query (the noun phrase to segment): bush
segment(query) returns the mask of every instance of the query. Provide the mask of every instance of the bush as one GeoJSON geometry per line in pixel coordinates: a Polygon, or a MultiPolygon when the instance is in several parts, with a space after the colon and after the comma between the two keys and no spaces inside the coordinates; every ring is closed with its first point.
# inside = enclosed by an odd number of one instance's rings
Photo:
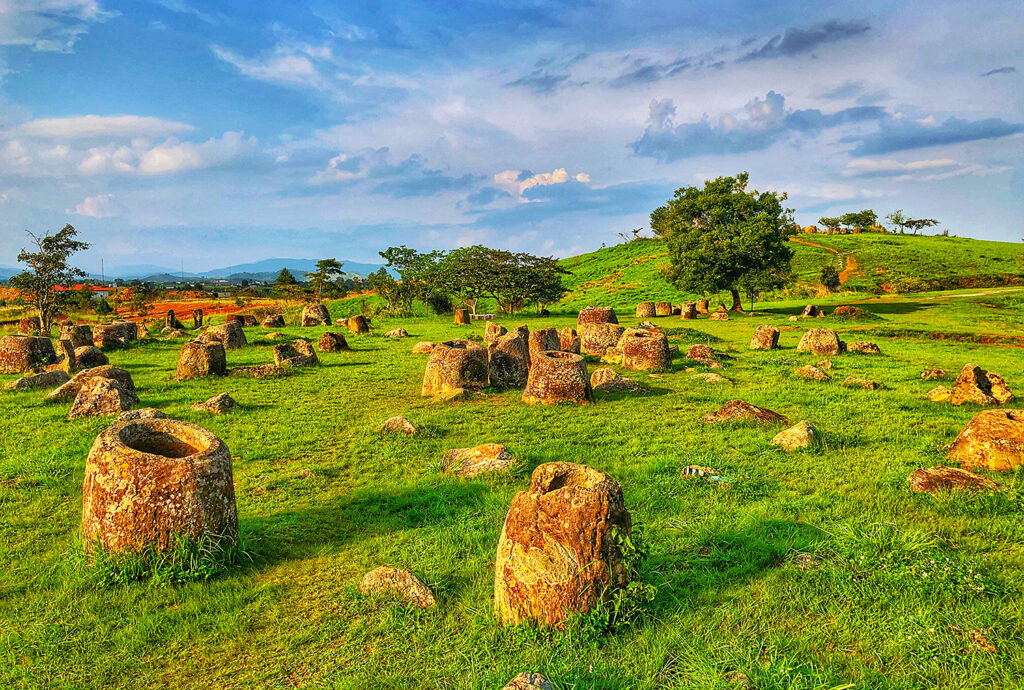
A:
{"type": "Polygon", "coordinates": [[[426,295],[425,304],[436,314],[443,315],[453,313],[453,304],[450,296],[444,293],[433,291],[426,295]]]}
{"type": "Polygon", "coordinates": [[[113,309],[107,301],[106,299],[101,299],[95,304],[94,310],[97,315],[104,316],[111,314],[113,311],[113,309]]]}
{"type": "Polygon", "coordinates": [[[839,271],[833,263],[823,264],[820,273],[820,281],[823,286],[831,290],[837,289],[841,285],[839,271]]]}

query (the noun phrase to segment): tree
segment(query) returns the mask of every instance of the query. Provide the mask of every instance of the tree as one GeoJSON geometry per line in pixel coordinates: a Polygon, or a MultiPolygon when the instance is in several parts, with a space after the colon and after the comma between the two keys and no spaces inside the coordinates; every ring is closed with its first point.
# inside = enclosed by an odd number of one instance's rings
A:
{"type": "Polygon", "coordinates": [[[331,259],[324,259],[317,262],[315,272],[304,274],[316,296],[316,301],[322,301],[325,290],[328,294],[336,294],[339,290],[335,282],[342,277],[342,264],[332,257],[331,259]]]}
{"type": "Polygon", "coordinates": [[[512,315],[531,302],[540,305],[557,301],[566,291],[560,276],[569,274],[554,258],[537,256],[527,253],[517,253],[475,245],[454,250],[448,253],[440,264],[437,275],[437,284],[450,294],[456,295],[474,310],[480,297],[493,298],[501,312],[512,315]]]}
{"type": "Polygon", "coordinates": [[[651,213],[651,228],[667,242],[670,264],[665,275],[678,289],[707,295],[727,288],[732,296],[732,310],[741,310],[740,290],[766,290],[781,286],[791,273],[792,252],[787,245],[787,233],[792,223],[792,212],[781,205],[788,195],[746,189],[749,175],[745,172],[733,177],[721,177],[705,182],[704,187],[687,187],[676,190],[674,197],[651,213]]]}
{"type": "Polygon", "coordinates": [[[927,218],[915,219],[902,213],[902,209],[898,209],[886,217],[894,226],[898,228],[901,234],[905,234],[906,230],[912,230],[915,236],[921,229],[937,225],[939,221],[927,218]]]}
{"type": "Polygon", "coordinates": [[[891,223],[899,230],[900,234],[905,234],[908,218],[903,214],[902,209],[898,209],[885,217],[891,223]]]}
{"type": "Polygon", "coordinates": [[[908,219],[907,222],[908,227],[912,229],[914,235],[917,235],[918,230],[937,225],[940,221],[933,219],[924,218],[922,219],[908,219]]]}
{"type": "Polygon", "coordinates": [[[835,229],[841,227],[841,219],[838,217],[821,217],[818,222],[824,227],[830,229],[835,229]]]}
{"type": "Polygon", "coordinates": [[[297,281],[291,272],[287,268],[283,268],[275,280],[274,285],[279,288],[282,288],[286,286],[293,286],[297,284],[297,281]]]}
{"type": "Polygon", "coordinates": [[[69,301],[73,293],[68,290],[57,290],[58,287],[70,287],[75,279],[87,275],[83,270],[68,265],[72,255],[88,248],[88,244],[75,239],[77,232],[73,226],[66,224],[58,233],[38,235],[28,232],[38,251],[32,252],[22,249],[17,258],[18,262],[28,265],[29,270],[12,277],[9,284],[19,290],[19,294],[30,300],[37,310],[43,333],[49,333],[54,318],[69,301]]]}
{"type": "Polygon", "coordinates": [[[96,304],[94,308],[95,313],[100,316],[105,316],[113,313],[113,309],[109,303],[106,299],[100,299],[96,304]]]}
{"type": "Polygon", "coordinates": [[[859,212],[853,212],[844,214],[838,218],[840,224],[852,229],[856,227],[865,228],[869,228],[877,223],[877,215],[872,209],[865,209],[859,212]]]}
{"type": "Polygon", "coordinates": [[[840,286],[840,274],[836,266],[832,263],[827,263],[822,265],[820,273],[820,281],[822,285],[830,290],[834,290],[840,286]]]}
{"type": "Polygon", "coordinates": [[[392,288],[394,294],[406,312],[410,311],[414,300],[423,300],[425,310],[429,315],[429,302],[426,297],[434,291],[435,283],[439,273],[440,262],[445,253],[436,251],[421,253],[403,245],[398,247],[390,247],[378,254],[387,261],[387,267],[397,272],[401,282],[401,288],[392,288]]]}

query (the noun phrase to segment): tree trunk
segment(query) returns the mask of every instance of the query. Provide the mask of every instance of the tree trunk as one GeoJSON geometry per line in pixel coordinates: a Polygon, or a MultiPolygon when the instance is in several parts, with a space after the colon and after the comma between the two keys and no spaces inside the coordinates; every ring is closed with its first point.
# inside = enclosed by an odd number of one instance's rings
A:
{"type": "Polygon", "coordinates": [[[729,311],[738,312],[743,312],[739,291],[735,288],[730,288],[730,291],[732,299],[732,305],[729,311]]]}

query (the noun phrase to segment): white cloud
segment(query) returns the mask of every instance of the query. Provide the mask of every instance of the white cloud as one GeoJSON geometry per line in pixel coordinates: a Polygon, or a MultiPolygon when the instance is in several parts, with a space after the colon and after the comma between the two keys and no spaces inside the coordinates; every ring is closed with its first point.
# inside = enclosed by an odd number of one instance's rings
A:
{"type": "Polygon", "coordinates": [[[96,0],[0,0],[0,45],[30,47],[36,51],[59,52],[71,52],[78,38],[87,31],[91,23],[102,22],[116,15],[115,12],[104,11],[96,0]]]}
{"type": "Polygon", "coordinates": [[[105,218],[115,216],[114,194],[102,194],[99,195],[87,197],[72,210],[67,210],[66,212],[89,217],[98,218],[105,218]]]}
{"type": "Polygon", "coordinates": [[[539,186],[547,186],[566,183],[571,179],[584,184],[588,183],[592,180],[587,173],[579,173],[571,178],[565,168],[558,168],[549,173],[540,173],[524,178],[521,170],[506,170],[496,174],[493,177],[494,182],[500,187],[519,197],[528,189],[539,186]]]}
{"type": "Polygon", "coordinates": [[[103,116],[92,115],[38,119],[17,125],[12,131],[13,135],[43,138],[56,138],[67,139],[107,137],[114,138],[150,137],[178,135],[195,129],[189,124],[152,117],[129,115],[103,116]]]}
{"type": "Polygon", "coordinates": [[[312,57],[322,57],[322,50],[309,46],[291,50],[280,47],[269,57],[248,59],[230,50],[215,45],[211,47],[216,56],[239,70],[244,75],[253,79],[291,86],[302,86],[320,89],[327,88],[327,82],[312,61],[312,57]]]}
{"type": "Polygon", "coordinates": [[[862,158],[852,160],[848,162],[843,172],[843,176],[889,175],[949,168],[956,165],[955,161],[947,158],[915,161],[904,163],[890,159],[876,159],[862,158]]]}

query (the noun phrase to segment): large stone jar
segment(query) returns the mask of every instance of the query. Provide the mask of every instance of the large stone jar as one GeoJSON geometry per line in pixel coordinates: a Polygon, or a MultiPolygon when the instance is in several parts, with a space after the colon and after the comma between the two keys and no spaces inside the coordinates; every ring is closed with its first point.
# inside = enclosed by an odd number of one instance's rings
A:
{"type": "Polygon", "coordinates": [[[432,350],[426,366],[421,393],[422,396],[440,396],[461,390],[474,390],[484,387],[488,384],[488,350],[474,342],[462,339],[456,339],[436,344],[432,350]]]}
{"type": "Polygon", "coordinates": [[[531,365],[528,379],[522,400],[529,404],[551,404],[563,402],[582,404],[593,401],[593,394],[585,362],[581,356],[572,353],[557,351],[543,351],[531,357],[531,365]]]}
{"type": "Polygon", "coordinates": [[[238,521],[230,453],[226,445],[212,433],[193,424],[165,418],[161,419],[139,419],[112,424],[97,437],[90,451],[86,465],[83,492],[82,538],[88,550],[98,546],[112,552],[167,551],[176,548],[177,538],[208,539],[218,542],[235,542],[238,537],[238,521]]]}
{"type": "Polygon", "coordinates": [[[570,615],[589,611],[616,588],[628,583],[629,573],[622,561],[619,539],[631,535],[631,516],[625,508],[621,486],[609,476],[588,466],[562,462],[542,464],[533,471],[529,489],[515,494],[506,518],[496,553],[494,599],[495,614],[504,625],[533,621],[546,626],[561,627],[570,615]]]}

